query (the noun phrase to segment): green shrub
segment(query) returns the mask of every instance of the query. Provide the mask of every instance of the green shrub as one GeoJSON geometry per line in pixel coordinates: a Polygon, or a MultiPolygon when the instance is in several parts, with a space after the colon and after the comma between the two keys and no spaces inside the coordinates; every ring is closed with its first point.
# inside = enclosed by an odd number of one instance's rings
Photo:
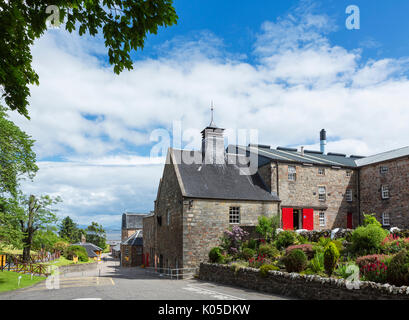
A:
{"type": "Polygon", "coordinates": [[[296,237],[294,232],[290,231],[282,231],[277,235],[275,243],[276,247],[280,250],[284,249],[291,245],[295,243],[296,237]]]}
{"type": "Polygon", "coordinates": [[[235,262],[230,265],[230,269],[234,271],[236,274],[237,272],[237,271],[243,268],[249,267],[249,266],[248,262],[244,261],[237,261],[239,262],[235,262]]]}
{"type": "Polygon", "coordinates": [[[268,244],[263,244],[259,246],[259,250],[258,251],[260,255],[268,257],[273,259],[278,257],[280,254],[279,250],[272,245],[268,244]]]}
{"type": "Polygon", "coordinates": [[[279,269],[278,267],[270,264],[265,264],[261,266],[259,270],[260,276],[265,277],[269,276],[268,275],[268,271],[274,270],[272,271],[278,271],[279,269]]]}
{"type": "Polygon", "coordinates": [[[68,248],[69,244],[67,242],[63,241],[59,241],[57,242],[53,245],[53,249],[59,251],[61,255],[64,255],[64,251],[68,248]]]}
{"type": "Polygon", "coordinates": [[[249,248],[255,250],[257,250],[257,241],[254,239],[250,239],[249,241],[248,239],[247,246],[249,248]]]}
{"type": "Polygon", "coordinates": [[[382,254],[372,254],[374,255],[369,255],[361,256],[356,259],[356,263],[359,267],[360,268],[368,264],[374,263],[377,261],[385,262],[386,260],[390,260],[391,256],[382,254]]]}
{"type": "Polygon", "coordinates": [[[409,255],[408,251],[404,249],[398,253],[390,260],[389,265],[387,271],[387,279],[388,283],[398,286],[409,285],[409,255]]]}
{"type": "Polygon", "coordinates": [[[254,250],[250,248],[244,248],[241,253],[241,255],[244,260],[248,260],[254,256],[256,254],[255,250],[254,250]]]}
{"type": "Polygon", "coordinates": [[[374,225],[380,227],[382,227],[382,224],[376,219],[375,214],[364,214],[363,226],[374,225]]]}
{"type": "Polygon", "coordinates": [[[308,264],[308,268],[312,271],[318,274],[323,272],[324,270],[324,252],[316,252],[314,256],[309,262],[308,264]]]}
{"type": "Polygon", "coordinates": [[[305,253],[301,250],[300,249],[296,249],[291,251],[283,258],[283,260],[284,264],[287,271],[288,272],[300,272],[304,270],[307,264],[307,257],[305,253]]]}
{"type": "Polygon", "coordinates": [[[337,265],[337,264],[339,257],[339,252],[335,244],[331,242],[324,251],[324,265],[325,271],[329,277],[330,276],[331,276],[337,265]]]}
{"type": "Polygon", "coordinates": [[[224,263],[224,256],[222,255],[222,251],[220,247],[214,247],[210,250],[209,255],[209,261],[213,263],[220,263],[220,264],[224,263]]]}
{"type": "Polygon", "coordinates": [[[344,279],[346,279],[352,275],[353,273],[353,271],[351,267],[349,266],[355,266],[359,269],[357,265],[355,263],[351,262],[349,263],[347,263],[339,264],[337,268],[334,272],[336,275],[344,279]]]}
{"type": "Polygon", "coordinates": [[[89,260],[88,255],[85,248],[81,246],[77,245],[71,245],[73,246],[69,246],[64,252],[64,257],[69,260],[73,260],[73,256],[77,256],[79,261],[86,262],[89,260]]]}
{"type": "Polygon", "coordinates": [[[314,254],[313,248],[311,244],[301,244],[297,245],[292,245],[288,247],[287,247],[286,251],[287,255],[290,251],[297,249],[299,249],[301,250],[306,254],[309,259],[313,258],[314,254]]]}
{"type": "Polygon", "coordinates": [[[380,250],[382,242],[387,235],[387,231],[378,226],[374,224],[368,224],[367,226],[363,226],[359,227],[353,231],[351,239],[352,241],[351,248],[353,253],[358,254],[365,254],[378,253],[380,250]]]}

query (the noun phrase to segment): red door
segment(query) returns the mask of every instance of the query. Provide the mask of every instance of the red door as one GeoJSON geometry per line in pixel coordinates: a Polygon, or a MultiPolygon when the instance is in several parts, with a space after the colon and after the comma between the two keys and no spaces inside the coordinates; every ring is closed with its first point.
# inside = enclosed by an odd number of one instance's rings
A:
{"type": "Polygon", "coordinates": [[[313,210],[313,209],[306,208],[304,209],[303,210],[303,224],[302,228],[308,230],[313,230],[314,228],[313,210]]]}
{"type": "Polygon", "coordinates": [[[353,213],[349,212],[347,214],[347,227],[348,229],[352,229],[353,227],[353,223],[352,214],[353,213]]]}
{"type": "Polygon", "coordinates": [[[293,230],[293,208],[282,208],[282,215],[283,229],[286,230],[293,230]]]}

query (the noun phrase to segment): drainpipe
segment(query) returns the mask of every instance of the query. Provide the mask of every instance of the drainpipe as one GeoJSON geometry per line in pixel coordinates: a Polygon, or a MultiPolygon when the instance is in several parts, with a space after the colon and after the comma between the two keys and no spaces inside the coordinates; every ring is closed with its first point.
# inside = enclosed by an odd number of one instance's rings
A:
{"type": "Polygon", "coordinates": [[[358,221],[359,227],[361,224],[361,215],[360,208],[361,208],[360,204],[361,200],[360,183],[360,169],[358,169],[357,172],[357,182],[358,198],[358,221]]]}
{"type": "MultiPolygon", "coordinates": [[[[279,199],[279,178],[278,173],[279,175],[278,165],[278,161],[275,162],[276,166],[276,190],[277,196],[279,199]]],[[[278,205],[278,213],[280,217],[280,226],[282,229],[282,224],[281,207],[281,202],[279,202],[278,205]]]]}

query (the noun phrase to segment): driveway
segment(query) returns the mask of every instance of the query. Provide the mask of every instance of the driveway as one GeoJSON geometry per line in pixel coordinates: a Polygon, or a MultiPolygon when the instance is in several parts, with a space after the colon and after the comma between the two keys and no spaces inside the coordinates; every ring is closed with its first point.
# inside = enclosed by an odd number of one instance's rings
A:
{"type": "Polygon", "coordinates": [[[70,300],[75,299],[118,300],[283,300],[288,298],[275,295],[265,294],[246,289],[206,282],[194,279],[178,280],[164,279],[154,275],[145,274],[145,270],[141,268],[120,268],[118,260],[109,259],[100,263],[97,269],[89,271],[64,274],[59,276],[59,284],[54,282],[56,289],[49,283],[43,282],[32,287],[11,292],[0,294],[0,300],[31,300],[35,299],[46,300],[70,300]]]}

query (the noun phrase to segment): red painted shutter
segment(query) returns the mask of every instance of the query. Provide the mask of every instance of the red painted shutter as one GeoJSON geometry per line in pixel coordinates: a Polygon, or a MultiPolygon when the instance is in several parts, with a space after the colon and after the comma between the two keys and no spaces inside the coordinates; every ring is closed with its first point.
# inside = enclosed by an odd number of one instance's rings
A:
{"type": "Polygon", "coordinates": [[[348,229],[352,229],[353,227],[352,218],[352,214],[353,213],[349,212],[347,214],[347,227],[348,229]]]}
{"type": "Polygon", "coordinates": [[[314,228],[313,210],[314,209],[310,209],[306,208],[308,209],[303,209],[303,227],[301,228],[308,230],[313,230],[314,228]]]}
{"type": "Polygon", "coordinates": [[[293,208],[282,208],[282,215],[283,229],[286,230],[293,230],[293,208]]]}

